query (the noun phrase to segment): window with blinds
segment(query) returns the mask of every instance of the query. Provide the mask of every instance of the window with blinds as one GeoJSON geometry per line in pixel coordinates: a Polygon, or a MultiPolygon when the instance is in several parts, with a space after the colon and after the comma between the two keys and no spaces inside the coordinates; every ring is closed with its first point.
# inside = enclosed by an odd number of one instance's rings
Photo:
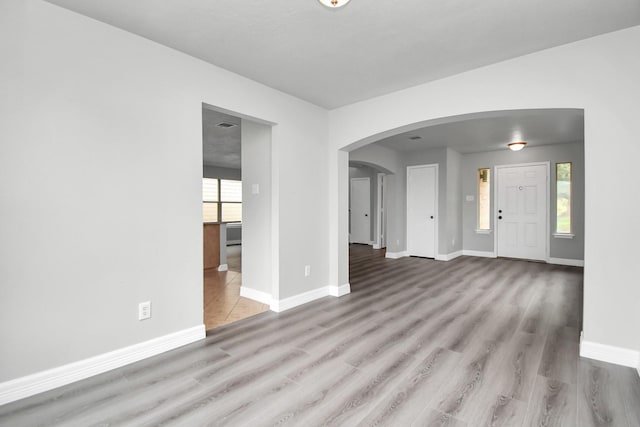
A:
{"type": "Polygon", "coordinates": [[[242,181],[220,180],[220,190],[221,214],[222,222],[241,222],[242,218],[242,181]]]}
{"type": "Polygon", "coordinates": [[[203,178],[203,222],[208,223],[214,223],[241,222],[242,218],[242,182],[235,180],[214,179],[210,178],[203,178]]]}

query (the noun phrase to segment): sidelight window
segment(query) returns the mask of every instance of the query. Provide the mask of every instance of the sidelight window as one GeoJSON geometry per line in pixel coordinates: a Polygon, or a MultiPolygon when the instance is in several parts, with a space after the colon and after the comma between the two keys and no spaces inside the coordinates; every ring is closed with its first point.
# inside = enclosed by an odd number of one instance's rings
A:
{"type": "Polygon", "coordinates": [[[572,218],[572,162],[556,163],[556,234],[571,234],[572,230],[572,226],[571,222],[572,218]]]}
{"type": "Polygon", "coordinates": [[[486,231],[490,230],[490,220],[491,214],[490,210],[491,206],[490,199],[490,168],[482,168],[478,170],[478,194],[477,199],[478,207],[478,231],[486,231]]]}

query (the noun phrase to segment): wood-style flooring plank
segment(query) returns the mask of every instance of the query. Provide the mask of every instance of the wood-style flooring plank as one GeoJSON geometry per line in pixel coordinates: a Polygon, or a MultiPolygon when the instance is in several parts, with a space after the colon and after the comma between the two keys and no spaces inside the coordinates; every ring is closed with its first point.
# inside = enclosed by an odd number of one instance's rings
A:
{"type": "Polygon", "coordinates": [[[423,409],[436,397],[438,389],[449,377],[460,359],[460,354],[441,348],[437,348],[416,366],[412,370],[387,397],[383,400],[360,422],[359,426],[370,426],[387,425],[408,426],[419,416],[423,409]]]}
{"type": "Polygon", "coordinates": [[[579,332],[574,328],[559,326],[553,326],[549,331],[543,352],[542,359],[538,373],[543,376],[572,384],[576,384],[577,380],[577,370],[579,355],[579,332]]]}
{"type": "Polygon", "coordinates": [[[574,427],[579,425],[577,422],[577,394],[575,385],[548,378],[542,376],[538,376],[529,404],[525,421],[524,426],[549,427],[574,427]]]}
{"type": "MultiPolygon", "coordinates": [[[[596,427],[625,426],[630,425],[626,412],[623,397],[617,381],[616,369],[612,369],[603,363],[587,359],[582,359],[579,364],[578,391],[578,424],[582,427],[596,427]]],[[[640,405],[640,399],[635,405],[640,405]]]]}
{"type": "Polygon", "coordinates": [[[544,347],[545,337],[540,335],[519,332],[512,341],[497,378],[497,388],[500,394],[524,402],[528,402],[535,385],[544,347]]]}
{"type": "MultiPolygon", "coordinates": [[[[619,386],[630,427],[640,426],[640,374],[636,369],[617,367],[614,374],[615,376],[614,382],[619,386]]],[[[604,369],[611,369],[611,365],[605,365],[604,369]]]]}
{"type": "Polygon", "coordinates": [[[371,375],[361,375],[340,394],[323,406],[316,408],[300,420],[301,425],[320,425],[324,426],[345,425],[356,425],[379,401],[386,393],[390,392],[415,359],[402,353],[394,353],[376,366],[371,375]]]}
{"type": "Polygon", "coordinates": [[[449,414],[445,414],[426,407],[411,425],[413,427],[472,427],[454,417],[449,414]]]}
{"type": "MultiPolygon", "coordinates": [[[[383,252],[359,245],[350,246],[350,280],[352,293],[340,298],[326,297],[282,313],[267,312],[210,330],[205,340],[62,388],[0,407],[0,426],[156,426],[160,425],[299,426],[333,425],[440,426],[468,427],[477,426],[640,426],[640,380],[635,370],[582,359],[578,356],[579,332],[582,326],[582,269],[509,259],[460,258],[447,262],[416,258],[386,259],[383,252]]],[[[231,273],[226,276],[230,284],[240,276],[231,273]]]]}

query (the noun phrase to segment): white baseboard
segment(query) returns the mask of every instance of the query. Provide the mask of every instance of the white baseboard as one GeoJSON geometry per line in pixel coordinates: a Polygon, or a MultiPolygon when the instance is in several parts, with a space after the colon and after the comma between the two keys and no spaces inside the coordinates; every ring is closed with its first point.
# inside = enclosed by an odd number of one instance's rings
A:
{"type": "Polygon", "coordinates": [[[437,260],[444,261],[449,261],[463,255],[463,251],[462,250],[447,254],[441,254],[437,255],[435,259],[437,260]]]}
{"type": "Polygon", "coordinates": [[[228,269],[228,264],[223,264],[219,265],[217,270],[221,272],[223,271],[227,271],[228,269]]]}
{"type": "Polygon", "coordinates": [[[581,334],[580,351],[580,356],[605,362],[637,369],[639,368],[640,355],[639,351],[618,347],[592,342],[584,340],[581,334]]]}
{"type": "Polygon", "coordinates": [[[463,250],[461,255],[468,256],[482,257],[491,258],[495,258],[497,257],[495,253],[494,252],[484,251],[467,250],[463,250]]]}
{"type": "Polygon", "coordinates": [[[375,243],[373,243],[372,247],[374,250],[378,250],[382,248],[381,247],[379,244],[375,243]]]}
{"type": "Polygon", "coordinates": [[[559,265],[573,266],[580,267],[584,267],[584,260],[572,259],[552,258],[547,259],[547,263],[559,265]]]}
{"type": "Polygon", "coordinates": [[[405,251],[401,252],[391,252],[388,251],[385,253],[385,257],[388,258],[392,259],[396,259],[409,256],[407,255],[409,254],[405,251]]]}
{"type": "Polygon", "coordinates": [[[226,245],[228,246],[235,245],[239,245],[243,242],[240,240],[227,240],[226,245]]]}
{"type": "Polygon", "coordinates": [[[240,289],[240,296],[248,298],[269,305],[271,310],[275,312],[282,312],[323,297],[330,296],[339,297],[350,293],[350,284],[348,283],[339,286],[327,286],[309,291],[280,300],[276,300],[272,298],[271,294],[242,286],[240,289]]]}
{"type": "Polygon", "coordinates": [[[347,283],[340,286],[329,286],[329,295],[336,297],[340,297],[342,296],[350,293],[350,285],[351,284],[347,283]]]}
{"type": "Polygon", "coordinates": [[[272,300],[270,307],[271,311],[280,312],[285,311],[298,306],[330,295],[329,290],[329,286],[319,288],[286,298],[279,300],[272,300]]]}
{"type": "Polygon", "coordinates": [[[205,325],[199,325],[194,327],[163,336],[103,354],[37,373],[0,383],[0,405],[1,405],[44,392],[142,360],[205,338],[205,325]]]}
{"type": "Polygon", "coordinates": [[[241,286],[240,291],[240,296],[248,298],[271,306],[272,302],[272,297],[269,293],[245,287],[246,286],[241,286]]]}

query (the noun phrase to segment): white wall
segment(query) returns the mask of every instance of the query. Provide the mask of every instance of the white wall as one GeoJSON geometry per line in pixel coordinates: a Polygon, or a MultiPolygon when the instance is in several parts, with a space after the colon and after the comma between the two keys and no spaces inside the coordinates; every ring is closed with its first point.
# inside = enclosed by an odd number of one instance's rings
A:
{"type": "Polygon", "coordinates": [[[239,116],[274,123],[272,146],[272,247],[264,249],[277,259],[272,278],[279,285],[273,296],[281,298],[329,285],[328,214],[317,206],[328,206],[327,142],[327,111],[142,38],[39,0],[6,0],[0,3],[0,89],[0,190],[1,198],[0,247],[0,382],[89,357],[202,324],[202,229],[201,206],[202,148],[202,102],[220,107],[239,116]],[[137,303],[148,300],[153,304],[153,319],[137,321],[137,303]],[[304,264],[312,264],[312,276],[304,277],[304,264]]]}
{"type": "Polygon", "coordinates": [[[445,245],[439,252],[444,255],[453,254],[463,249],[462,223],[463,219],[462,204],[462,155],[454,150],[447,148],[447,152],[446,161],[447,165],[446,172],[446,225],[444,234],[446,239],[445,245]]]}
{"type": "Polygon", "coordinates": [[[271,179],[272,175],[271,164],[271,126],[257,123],[247,120],[242,120],[242,159],[243,214],[242,271],[242,287],[272,294],[274,285],[272,281],[274,260],[271,252],[264,249],[273,246],[271,224],[272,220],[271,179]],[[253,194],[253,185],[258,185],[258,194],[253,194]]]}
{"type": "MultiPolygon", "coordinates": [[[[399,132],[423,127],[426,121],[463,114],[487,111],[538,108],[583,108],[585,112],[585,258],[584,335],[586,340],[638,351],[637,328],[640,318],[636,303],[640,298],[640,287],[634,285],[640,275],[640,264],[636,259],[640,228],[637,216],[640,204],[621,183],[634,183],[637,160],[640,156],[639,132],[640,66],[640,26],[528,55],[330,111],[330,171],[332,176],[339,176],[344,165],[338,153],[399,132]],[[615,207],[615,226],[612,222],[612,207],[615,207]]],[[[343,218],[333,214],[329,229],[336,234],[331,241],[333,257],[331,261],[331,271],[341,272],[348,260],[340,249],[345,240],[343,218]]],[[[330,178],[332,198],[344,191],[340,180],[330,178]]],[[[337,212],[347,207],[339,197],[329,202],[337,212]]]]}

